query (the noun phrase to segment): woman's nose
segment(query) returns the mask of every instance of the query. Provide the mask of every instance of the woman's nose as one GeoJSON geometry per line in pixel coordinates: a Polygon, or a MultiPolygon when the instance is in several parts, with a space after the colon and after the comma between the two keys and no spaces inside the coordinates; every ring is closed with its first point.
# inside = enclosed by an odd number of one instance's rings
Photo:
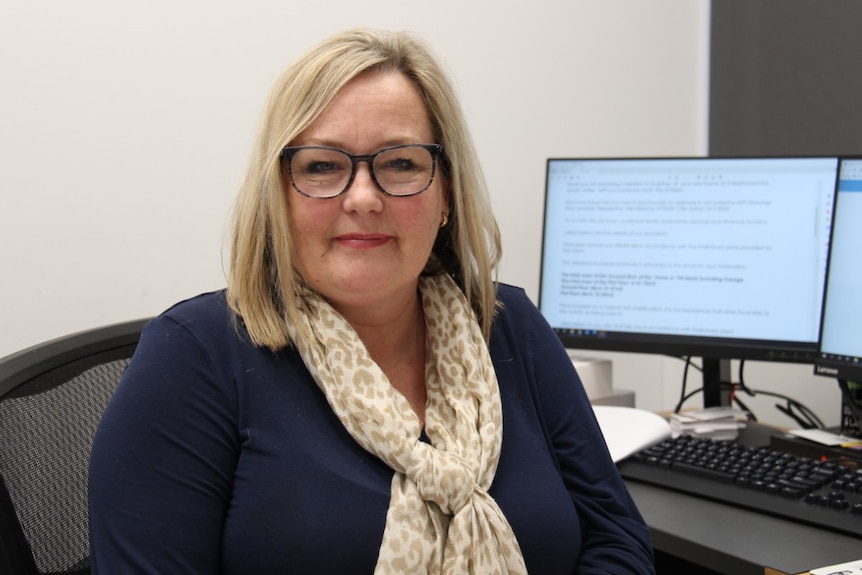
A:
{"type": "Polygon", "coordinates": [[[377,185],[373,177],[370,165],[366,162],[359,162],[356,166],[356,171],[353,180],[344,194],[344,206],[347,211],[378,211],[382,207],[383,199],[383,193],[377,185]]]}

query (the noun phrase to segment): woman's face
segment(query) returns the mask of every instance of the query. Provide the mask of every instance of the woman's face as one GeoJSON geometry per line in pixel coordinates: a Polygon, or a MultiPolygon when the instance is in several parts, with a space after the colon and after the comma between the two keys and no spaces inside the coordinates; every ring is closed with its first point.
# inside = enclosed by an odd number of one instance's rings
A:
{"type": "MultiPolygon", "coordinates": [[[[342,195],[326,199],[306,197],[289,184],[286,189],[291,227],[299,270],[310,286],[343,313],[349,309],[378,309],[387,304],[397,304],[415,296],[418,278],[428,259],[444,212],[448,213],[448,185],[438,166],[432,184],[423,192],[413,196],[393,197],[382,192],[373,181],[368,162],[358,162],[351,186],[342,195]]],[[[358,76],[344,87],[316,120],[290,145],[335,147],[354,155],[367,155],[393,145],[435,143],[429,115],[417,88],[402,73],[371,71],[358,76]]]]}

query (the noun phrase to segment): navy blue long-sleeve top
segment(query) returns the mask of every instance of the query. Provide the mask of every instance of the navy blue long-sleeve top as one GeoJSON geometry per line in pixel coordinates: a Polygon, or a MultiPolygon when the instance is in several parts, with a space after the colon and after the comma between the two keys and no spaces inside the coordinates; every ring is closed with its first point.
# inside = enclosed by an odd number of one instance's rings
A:
{"type": "MultiPolygon", "coordinates": [[[[91,561],[93,573],[230,574],[322,573],[354,575],[373,572],[389,505],[392,469],[358,445],[342,426],[295,350],[289,347],[277,353],[251,345],[248,336],[232,317],[222,290],[181,302],[150,322],[98,428],[92,451],[89,484],[91,561]]],[[[503,412],[502,448],[497,472],[490,491],[514,530],[530,575],[654,573],[649,533],[610,457],[588,399],[568,355],[536,307],[520,289],[501,284],[499,296],[504,306],[494,322],[489,351],[499,380],[503,412]]]]}

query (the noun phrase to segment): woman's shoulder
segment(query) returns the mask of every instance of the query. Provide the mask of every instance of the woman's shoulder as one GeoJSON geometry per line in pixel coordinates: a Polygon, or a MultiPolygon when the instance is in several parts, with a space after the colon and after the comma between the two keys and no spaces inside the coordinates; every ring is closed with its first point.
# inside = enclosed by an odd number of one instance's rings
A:
{"type": "Polygon", "coordinates": [[[175,303],[162,312],[161,316],[168,317],[183,323],[190,321],[213,321],[223,319],[230,314],[226,296],[226,290],[222,289],[202,293],[182,300],[175,303]]]}
{"type": "Polygon", "coordinates": [[[558,355],[563,348],[558,337],[540,310],[523,288],[509,284],[498,283],[498,296],[499,308],[493,324],[491,342],[501,346],[506,341],[510,346],[522,349],[528,354],[537,353],[550,353],[558,355]]]}
{"type": "Polygon", "coordinates": [[[523,318],[533,316],[539,313],[535,303],[529,297],[524,288],[510,284],[499,282],[497,284],[497,297],[499,304],[499,315],[510,318],[514,316],[523,318]]]}
{"type": "Polygon", "coordinates": [[[175,303],[153,318],[149,323],[147,327],[150,332],[154,330],[163,332],[177,330],[188,333],[200,340],[207,340],[220,339],[243,332],[240,322],[236,321],[235,317],[227,302],[225,289],[212,291],[201,293],[175,303]]]}
{"type": "Polygon", "coordinates": [[[497,296],[498,306],[492,327],[492,340],[505,340],[522,343],[530,341],[535,335],[536,329],[541,330],[544,321],[543,317],[536,306],[522,287],[504,283],[497,283],[497,296]]]}
{"type": "Polygon", "coordinates": [[[499,301],[504,304],[510,303],[520,305],[530,301],[524,288],[511,284],[500,282],[496,282],[497,292],[497,296],[499,301]]]}

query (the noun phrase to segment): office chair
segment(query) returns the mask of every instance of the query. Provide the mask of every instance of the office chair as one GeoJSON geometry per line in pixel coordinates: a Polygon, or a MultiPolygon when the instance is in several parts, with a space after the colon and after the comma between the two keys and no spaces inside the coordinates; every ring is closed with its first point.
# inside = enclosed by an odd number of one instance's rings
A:
{"type": "Polygon", "coordinates": [[[97,425],[122,373],[133,353],[146,318],[78,332],[33,346],[0,359],[0,573],[7,575],[84,575],[90,573],[87,497],[88,470],[91,446],[97,425]]]}

